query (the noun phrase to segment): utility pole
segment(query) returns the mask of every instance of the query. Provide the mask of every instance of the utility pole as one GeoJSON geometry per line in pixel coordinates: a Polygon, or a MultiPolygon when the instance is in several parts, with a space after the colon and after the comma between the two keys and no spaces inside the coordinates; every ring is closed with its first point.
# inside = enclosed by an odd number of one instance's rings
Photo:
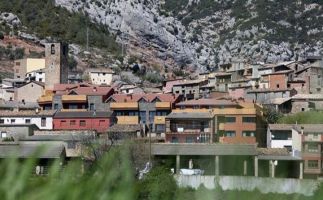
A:
{"type": "Polygon", "coordinates": [[[89,29],[87,25],[86,36],[86,48],[88,52],[89,49],[89,29]]]}

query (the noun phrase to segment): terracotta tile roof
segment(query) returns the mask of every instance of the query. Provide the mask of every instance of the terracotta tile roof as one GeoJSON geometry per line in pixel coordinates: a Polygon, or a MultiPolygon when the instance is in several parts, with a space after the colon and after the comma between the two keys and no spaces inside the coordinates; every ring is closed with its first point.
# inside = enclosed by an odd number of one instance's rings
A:
{"type": "Polygon", "coordinates": [[[101,86],[85,84],[56,84],[54,87],[54,92],[59,95],[69,94],[72,92],[74,92],[79,95],[107,95],[112,89],[111,87],[101,86]]]}
{"type": "Polygon", "coordinates": [[[141,99],[143,98],[144,99],[148,102],[152,102],[154,99],[158,98],[163,102],[175,102],[179,97],[179,95],[167,94],[147,94],[141,93],[143,94],[131,94],[133,95],[125,94],[113,94],[111,98],[115,100],[117,102],[137,102],[141,99]]]}

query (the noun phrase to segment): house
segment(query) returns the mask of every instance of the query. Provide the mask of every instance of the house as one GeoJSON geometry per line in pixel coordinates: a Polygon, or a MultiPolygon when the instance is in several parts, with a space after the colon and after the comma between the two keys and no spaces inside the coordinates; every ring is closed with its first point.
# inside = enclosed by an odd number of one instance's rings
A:
{"type": "Polygon", "coordinates": [[[149,130],[151,132],[160,134],[165,132],[165,116],[169,114],[174,107],[175,109],[175,103],[179,102],[183,98],[179,95],[167,94],[146,94],[134,94],[130,95],[122,94],[115,94],[110,97],[107,102],[109,109],[113,112],[117,119],[117,124],[138,124],[145,125],[145,130],[149,130]]]}
{"type": "Polygon", "coordinates": [[[323,94],[298,94],[292,97],[292,111],[290,112],[295,113],[302,112],[312,110],[323,110],[323,94]]]}
{"type": "Polygon", "coordinates": [[[26,83],[25,79],[21,78],[12,79],[10,78],[4,78],[6,79],[2,79],[2,87],[5,88],[15,88],[25,84],[26,83]]]}
{"type": "Polygon", "coordinates": [[[6,124],[2,123],[1,125],[0,123],[0,136],[1,141],[17,141],[21,139],[22,138],[29,137],[27,136],[33,135],[34,131],[38,129],[36,125],[32,124],[6,124]]]}
{"type": "Polygon", "coordinates": [[[292,129],[293,125],[291,124],[268,124],[267,133],[267,148],[286,148],[290,151],[292,151],[292,129]]]}
{"type": "Polygon", "coordinates": [[[45,81],[45,73],[44,69],[39,69],[34,71],[28,72],[26,73],[25,78],[26,81],[29,82],[31,81],[42,82],[44,83],[45,81]]]}
{"type": "Polygon", "coordinates": [[[231,82],[231,77],[232,73],[224,72],[219,72],[215,74],[216,85],[215,86],[215,91],[222,92],[228,92],[228,87],[231,82]]]}
{"type": "Polygon", "coordinates": [[[295,73],[295,79],[299,80],[303,80],[305,83],[304,82],[302,86],[305,88],[306,93],[315,94],[319,93],[323,93],[323,90],[321,89],[323,86],[323,66],[321,65],[310,65],[305,68],[297,71],[295,73]]]}
{"type": "Polygon", "coordinates": [[[45,67],[45,59],[43,58],[26,58],[22,59],[16,60],[14,62],[14,78],[23,79],[26,77],[26,74],[34,71],[44,69],[45,67]]]}
{"type": "Polygon", "coordinates": [[[249,99],[255,102],[263,104],[263,103],[267,103],[269,101],[273,99],[280,98],[289,98],[297,94],[297,91],[294,89],[287,88],[289,89],[256,89],[250,90],[246,92],[246,99],[249,99]]]}
{"type": "Polygon", "coordinates": [[[213,99],[209,98],[211,99],[203,99],[193,100],[183,101],[176,104],[176,107],[183,110],[184,109],[203,109],[224,108],[241,108],[237,101],[222,99],[213,99]]]}
{"type": "Polygon", "coordinates": [[[68,111],[64,112],[62,111],[58,111],[60,112],[56,112],[53,118],[53,130],[94,130],[98,132],[96,133],[105,133],[111,125],[112,123],[111,116],[111,112],[97,111],[68,111]]]}
{"type": "Polygon", "coordinates": [[[267,108],[269,108],[277,111],[278,112],[285,114],[291,113],[292,109],[292,98],[290,97],[286,97],[288,98],[280,98],[268,99],[267,101],[263,102],[263,106],[267,108]]]}
{"type": "Polygon", "coordinates": [[[200,89],[202,86],[207,84],[207,80],[184,80],[174,84],[173,83],[172,92],[175,95],[183,95],[183,98],[187,100],[196,99],[197,99],[201,96],[200,93],[200,89]]]}
{"type": "Polygon", "coordinates": [[[15,89],[12,87],[1,86],[0,89],[0,100],[8,101],[12,100],[10,101],[14,100],[15,94],[15,89]]]}
{"type": "Polygon", "coordinates": [[[41,107],[46,110],[50,109],[57,110],[80,110],[87,111],[85,110],[92,111],[105,111],[107,110],[105,102],[115,91],[110,87],[85,84],[56,84],[52,92],[48,92],[46,93],[38,99],[38,102],[41,107]]]}
{"type": "Polygon", "coordinates": [[[19,112],[15,111],[6,111],[0,112],[0,124],[9,125],[33,125],[37,126],[38,129],[43,130],[52,130],[53,128],[53,117],[55,113],[55,111],[49,110],[43,110],[37,109],[33,111],[30,110],[20,111],[19,112]]]}
{"type": "Polygon", "coordinates": [[[15,98],[13,98],[17,101],[26,102],[37,102],[38,99],[43,95],[45,87],[45,84],[42,82],[31,81],[19,87],[15,90],[15,98]]]}
{"type": "Polygon", "coordinates": [[[137,86],[129,84],[121,84],[123,85],[118,88],[118,92],[121,94],[133,94],[144,93],[144,90],[143,90],[137,86]]]}
{"type": "Polygon", "coordinates": [[[114,73],[111,69],[107,68],[93,68],[95,69],[90,69],[88,70],[90,81],[92,84],[99,85],[111,85],[112,83],[114,73]]]}
{"type": "Polygon", "coordinates": [[[166,116],[165,122],[166,124],[166,134],[165,141],[168,143],[213,143],[215,138],[215,134],[216,134],[214,125],[215,121],[214,114],[211,112],[186,112],[181,110],[176,112],[173,112],[166,116]]]}
{"type": "Polygon", "coordinates": [[[293,148],[295,152],[294,154],[300,154],[304,162],[304,175],[311,177],[320,177],[323,172],[322,168],[323,164],[322,162],[323,158],[322,159],[323,129],[323,124],[301,124],[297,125],[294,125],[292,129],[293,141],[293,148]]]}

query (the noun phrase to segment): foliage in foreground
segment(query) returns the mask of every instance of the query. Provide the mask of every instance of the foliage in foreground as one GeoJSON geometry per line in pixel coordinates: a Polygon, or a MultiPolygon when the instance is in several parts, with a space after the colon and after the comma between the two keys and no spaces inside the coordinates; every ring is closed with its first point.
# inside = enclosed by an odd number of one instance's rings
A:
{"type": "Polygon", "coordinates": [[[202,186],[195,190],[191,188],[178,188],[174,179],[169,169],[157,165],[144,179],[139,181],[135,179],[135,174],[130,160],[128,151],[117,149],[113,149],[105,156],[82,174],[83,169],[80,161],[73,161],[69,163],[65,169],[61,170],[59,162],[53,164],[49,171],[49,175],[41,177],[32,175],[33,167],[36,161],[31,159],[24,162],[13,159],[3,160],[0,165],[0,191],[1,199],[8,200],[30,199],[35,200],[42,199],[51,200],[74,199],[131,200],[202,200],[206,199],[219,200],[235,199],[244,200],[273,200],[283,200],[287,199],[296,200],[320,200],[323,193],[323,187],[312,197],[307,197],[296,194],[289,195],[281,194],[263,194],[258,191],[223,191],[218,188],[213,190],[209,190],[202,186]]]}

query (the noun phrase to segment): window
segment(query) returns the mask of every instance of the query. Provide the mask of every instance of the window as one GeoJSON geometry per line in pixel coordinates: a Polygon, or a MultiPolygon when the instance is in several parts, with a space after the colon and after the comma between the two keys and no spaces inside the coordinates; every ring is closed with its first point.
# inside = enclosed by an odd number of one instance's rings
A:
{"type": "Polygon", "coordinates": [[[58,110],[58,104],[56,102],[54,105],[54,110],[58,110]]]}
{"type": "Polygon", "coordinates": [[[42,82],[42,78],[39,78],[39,82],[42,82]]]}
{"type": "Polygon", "coordinates": [[[194,104],[193,109],[199,109],[201,107],[199,105],[195,105],[194,104]]]}
{"type": "Polygon", "coordinates": [[[301,111],[304,112],[305,110],[305,108],[301,108],[301,111]]]}
{"type": "Polygon", "coordinates": [[[86,121],[84,120],[80,120],[80,126],[82,126],[82,127],[86,126],[86,121]]]}
{"type": "Polygon", "coordinates": [[[12,124],[16,123],[15,122],[15,119],[11,119],[10,122],[12,124]]]}
{"type": "Polygon", "coordinates": [[[66,120],[61,120],[60,123],[61,126],[66,126],[67,124],[66,120]]]}
{"type": "Polygon", "coordinates": [[[79,107],[76,105],[71,104],[67,107],[70,109],[77,109],[79,107]]]}
{"type": "Polygon", "coordinates": [[[1,132],[1,138],[6,138],[7,136],[7,132],[1,132]]]}
{"type": "Polygon", "coordinates": [[[186,143],[194,143],[194,138],[191,136],[187,136],[186,139],[186,143]]]}
{"type": "Polygon", "coordinates": [[[0,124],[4,124],[4,119],[0,119],[0,124]]]}
{"type": "Polygon", "coordinates": [[[319,168],[318,167],[318,160],[308,160],[308,168],[315,169],[319,168]]]}
{"type": "Polygon", "coordinates": [[[154,122],[154,118],[156,114],[156,111],[150,111],[149,114],[149,119],[150,123],[153,123],[154,122]]]}
{"type": "Polygon", "coordinates": [[[171,139],[171,143],[178,143],[178,138],[173,136],[171,139]]]}
{"type": "Polygon", "coordinates": [[[314,143],[308,143],[307,146],[307,152],[311,152],[314,153],[319,151],[318,146],[318,144],[314,143]]]}
{"type": "Polygon", "coordinates": [[[99,120],[99,126],[104,126],[106,121],[104,120],[99,120]]]}
{"type": "Polygon", "coordinates": [[[44,127],[46,126],[46,118],[41,118],[41,126],[44,127]]]}
{"type": "Polygon", "coordinates": [[[140,119],[140,123],[142,124],[146,124],[146,111],[140,111],[140,117],[139,115],[140,119]]]}
{"type": "Polygon", "coordinates": [[[235,137],[236,135],[235,131],[225,131],[225,132],[224,136],[227,137],[235,137]]]}
{"type": "Polygon", "coordinates": [[[165,125],[163,124],[157,124],[156,127],[156,132],[159,133],[165,132],[165,125]]]}
{"type": "Polygon", "coordinates": [[[253,131],[243,131],[242,134],[243,137],[254,137],[255,136],[255,132],[253,131]]]}
{"type": "Polygon", "coordinates": [[[256,122],[256,118],[254,117],[243,117],[242,119],[243,123],[255,123],[256,122]]]}
{"type": "Polygon", "coordinates": [[[20,62],[16,62],[16,65],[19,66],[20,66],[20,62]]]}
{"type": "Polygon", "coordinates": [[[236,118],[234,117],[225,117],[225,122],[228,123],[235,123],[236,122],[236,118]]]}
{"type": "Polygon", "coordinates": [[[29,119],[25,119],[25,123],[28,124],[32,123],[31,122],[31,120],[29,119]]]}
{"type": "Polygon", "coordinates": [[[55,54],[55,45],[53,43],[51,46],[51,54],[55,54]]]}
{"type": "Polygon", "coordinates": [[[92,102],[90,105],[90,110],[93,111],[95,110],[95,106],[92,102]]]}
{"type": "Polygon", "coordinates": [[[71,127],[72,126],[76,125],[76,120],[71,120],[70,123],[71,127]]]}
{"type": "Polygon", "coordinates": [[[278,83],[276,86],[278,89],[280,87],[278,83]]]}

